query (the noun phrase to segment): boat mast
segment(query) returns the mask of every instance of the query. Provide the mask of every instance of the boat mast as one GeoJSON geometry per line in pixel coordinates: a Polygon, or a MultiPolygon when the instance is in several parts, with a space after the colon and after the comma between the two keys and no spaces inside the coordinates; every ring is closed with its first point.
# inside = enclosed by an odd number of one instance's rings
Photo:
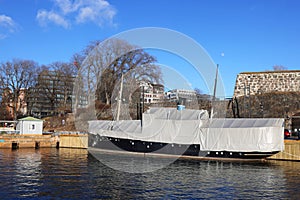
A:
{"type": "Polygon", "coordinates": [[[119,95],[117,105],[117,113],[116,120],[119,121],[120,114],[121,104],[122,97],[123,85],[123,71],[121,74],[121,81],[119,95]]]}
{"type": "Polygon", "coordinates": [[[217,64],[216,73],[214,86],[213,95],[211,109],[211,113],[210,118],[212,119],[214,111],[213,106],[214,108],[214,104],[216,97],[216,92],[217,82],[218,72],[219,64],[217,64]]]}
{"type": "Polygon", "coordinates": [[[140,115],[141,113],[140,117],[141,123],[141,128],[143,125],[143,115],[144,111],[145,97],[145,87],[143,84],[142,89],[142,103],[141,110],[140,115]]]}

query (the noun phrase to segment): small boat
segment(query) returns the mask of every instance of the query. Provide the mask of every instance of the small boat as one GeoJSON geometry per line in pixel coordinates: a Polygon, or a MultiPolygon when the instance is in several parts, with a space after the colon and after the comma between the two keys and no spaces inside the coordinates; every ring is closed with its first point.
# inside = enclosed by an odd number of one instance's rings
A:
{"type": "Polygon", "coordinates": [[[143,114],[142,120],[125,120],[113,121],[97,120],[89,121],[89,148],[92,150],[98,150],[141,154],[144,156],[150,155],[173,156],[185,156],[194,158],[209,159],[263,159],[284,150],[284,129],[283,125],[284,119],[278,118],[210,118],[207,110],[178,109],[174,108],[151,108],[143,114]]]}

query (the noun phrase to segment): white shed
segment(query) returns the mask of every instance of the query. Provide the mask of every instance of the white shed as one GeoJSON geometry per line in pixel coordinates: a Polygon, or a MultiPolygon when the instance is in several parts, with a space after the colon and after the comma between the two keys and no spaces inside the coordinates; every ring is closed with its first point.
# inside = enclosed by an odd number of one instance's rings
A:
{"type": "Polygon", "coordinates": [[[43,131],[43,120],[38,119],[33,117],[27,117],[19,119],[17,125],[16,129],[18,130],[21,135],[25,134],[29,134],[42,135],[43,131]]]}

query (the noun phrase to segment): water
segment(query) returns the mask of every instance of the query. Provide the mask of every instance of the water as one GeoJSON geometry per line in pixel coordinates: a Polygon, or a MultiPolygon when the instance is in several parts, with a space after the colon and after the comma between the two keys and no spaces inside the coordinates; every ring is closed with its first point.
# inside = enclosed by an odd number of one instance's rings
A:
{"type": "Polygon", "coordinates": [[[300,195],[300,162],[281,162],[253,163],[202,161],[180,160],[154,172],[133,174],[114,170],[104,165],[96,159],[85,150],[67,149],[49,149],[36,150],[32,149],[20,149],[16,151],[0,149],[0,199],[121,199],[205,199],[209,198],[214,199],[297,199],[300,195]]]}

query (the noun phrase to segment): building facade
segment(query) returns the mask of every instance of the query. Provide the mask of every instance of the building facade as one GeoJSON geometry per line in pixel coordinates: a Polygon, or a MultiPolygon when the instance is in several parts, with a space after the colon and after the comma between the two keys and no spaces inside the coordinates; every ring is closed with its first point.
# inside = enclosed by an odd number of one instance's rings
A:
{"type": "Polygon", "coordinates": [[[270,118],[285,118],[285,128],[293,130],[295,133],[295,130],[300,131],[299,114],[300,116],[300,70],[285,70],[283,71],[250,72],[244,72],[237,75],[237,76],[232,103],[232,108],[233,116],[238,117],[263,118],[265,117],[270,118]]]}
{"type": "Polygon", "coordinates": [[[13,91],[10,89],[8,88],[4,89],[1,99],[3,101],[1,102],[2,110],[3,113],[0,113],[4,116],[1,116],[7,119],[14,119],[16,114],[17,116],[23,116],[27,114],[27,109],[26,94],[27,90],[23,88],[22,88],[18,91],[16,91],[17,95],[17,99],[15,103],[14,98],[13,91]]]}
{"type": "Polygon", "coordinates": [[[173,102],[179,102],[177,103],[183,104],[194,101],[198,100],[197,99],[197,95],[195,90],[178,89],[174,89],[167,92],[166,93],[166,99],[173,102]]]}
{"type": "Polygon", "coordinates": [[[144,102],[147,103],[159,103],[163,102],[164,98],[164,86],[160,84],[155,84],[148,82],[146,82],[142,81],[141,83],[140,81],[141,99],[144,99],[144,102]]]}
{"type": "Polygon", "coordinates": [[[234,97],[244,96],[251,95],[266,93],[271,92],[295,92],[300,91],[300,70],[291,70],[289,71],[277,71],[255,72],[244,72],[237,75],[236,82],[234,90],[234,97]]]}

